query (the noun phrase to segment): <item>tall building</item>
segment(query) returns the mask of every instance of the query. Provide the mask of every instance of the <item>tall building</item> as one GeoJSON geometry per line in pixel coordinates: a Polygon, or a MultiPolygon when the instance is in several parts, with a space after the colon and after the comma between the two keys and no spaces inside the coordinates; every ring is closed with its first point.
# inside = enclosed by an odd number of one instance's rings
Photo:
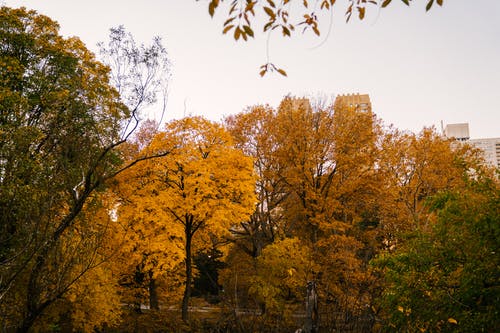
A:
{"type": "Polygon", "coordinates": [[[467,142],[482,150],[484,153],[485,160],[490,164],[500,169],[500,138],[486,138],[484,139],[472,139],[467,142]]]}
{"type": "Polygon", "coordinates": [[[443,134],[448,138],[452,138],[458,141],[466,142],[470,144],[483,151],[485,160],[491,165],[495,167],[500,168],[500,138],[470,139],[469,132],[469,127],[468,123],[462,123],[458,124],[450,124],[446,125],[443,130],[443,134]]]}
{"type": "Polygon", "coordinates": [[[334,108],[336,109],[344,107],[352,108],[358,111],[371,111],[371,104],[370,99],[368,94],[362,94],[356,93],[358,94],[352,94],[338,95],[335,100],[334,104],[334,108]]]}

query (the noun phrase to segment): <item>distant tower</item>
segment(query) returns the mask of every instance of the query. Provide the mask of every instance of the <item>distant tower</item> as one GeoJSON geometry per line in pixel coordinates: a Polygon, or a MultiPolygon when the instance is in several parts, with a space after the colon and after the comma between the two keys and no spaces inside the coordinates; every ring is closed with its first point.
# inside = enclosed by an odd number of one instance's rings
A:
{"type": "Polygon", "coordinates": [[[356,111],[360,111],[371,112],[371,104],[370,99],[368,94],[361,94],[357,93],[357,94],[338,95],[335,100],[334,105],[335,110],[346,108],[352,109],[356,111]]]}
{"type": "Polygon", "coordinates": [[[309,110],[311,109],[311,105],[309,99],[307,98],[292,98],[291,101],[293,110],[294,109],[298,109],[309,110]]]}
{"type": "Polygon", "coordinates": [[[445,137],[450,138],[452,138],[458,141],[466,141],[470,139],[469,132],[469,124],[467,123],[458,123],[456,124],[447,124],[444,129],[444,133],[445,137]]]}

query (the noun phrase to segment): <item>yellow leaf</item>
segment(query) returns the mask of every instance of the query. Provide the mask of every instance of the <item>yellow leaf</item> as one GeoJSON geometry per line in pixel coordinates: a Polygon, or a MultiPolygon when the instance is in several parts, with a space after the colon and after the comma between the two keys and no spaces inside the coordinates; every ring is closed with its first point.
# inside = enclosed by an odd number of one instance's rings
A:
{"type": "Polygon", "coordinates": [[[398,311],[399,311],[403,313],[404,313],[404,308],[401,306],[399,306],[397,307],[398,311]]]}
{"type": "Polygon", "coordinates": [[[448,317],[448,322],[452,324],[458,324],[458,323],[455,319],[450,317],[449,319],[448,317]]]}

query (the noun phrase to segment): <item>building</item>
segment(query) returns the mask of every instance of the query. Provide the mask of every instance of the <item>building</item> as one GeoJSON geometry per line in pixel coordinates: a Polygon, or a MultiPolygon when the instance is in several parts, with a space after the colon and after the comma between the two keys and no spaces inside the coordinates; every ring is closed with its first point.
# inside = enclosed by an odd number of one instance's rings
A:
{"type": "Polygon", "coordinates": [[[460,123],[458,124],[448,124],[444,129],[444,135],[448,138],[454,138],[455,140],[462,141],[466,141],[470,139],[469,132],[469,127],[468,123],[460,123]]]}
{"type": "Polygon", "coordinates": [[[371,104],[370,99],[368,94],[361,94],[357,93],[359,94],[354,94],[338,95],[335,100],[334,104],[334,108],[336,109],[344,107],[352,108],[358,111],[362,111],[371,112],[372,107],[371,104]]]}
{"type": "Polygon", "coordinates": [[[486,138],[484,139],[472,139],[467,142],[482,150],[484,153],[485,160],[490,164],[500,169],[500,138],[486,138]]]}
{"type": "Polygon", "coordinates": [[[500,168],[500,138],[471,139],[469,135],[469,127],[468,123],[462,123],[458,124],[450,124],[446,125],[443,130],[443,134],[448,138],[452,138],[459,141],[466,142],[479,149],[484,152],[484,157],[487,163],[497,168],[500,168]]]}

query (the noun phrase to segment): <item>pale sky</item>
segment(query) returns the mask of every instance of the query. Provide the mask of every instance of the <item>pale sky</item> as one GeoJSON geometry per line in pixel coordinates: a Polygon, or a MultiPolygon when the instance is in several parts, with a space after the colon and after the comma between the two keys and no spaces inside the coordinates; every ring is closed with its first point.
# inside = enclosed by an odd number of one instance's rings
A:
{"type": "Polygon", "coordinates": [[[266,62],[267,34],[256,34],[256,38],[248,42],[236,42],[229,36],[222,35],[222,26],[225,16],[221,10],[213,20],[208,14],[207,1],[183,0],[85,0],[0,0],[0,2],[12,7],[24,6],[46,15],[59,22],[63,36],[79,36],[89,49],[96,51],[97,42],[107,40],[109,28],[124,25],[137,41],[147,43],[155,36],[160,36],[173,64],[166,119],[179,118],[185,115],[202,115],[213,120],[221,120],[224,115],[238,113],[247,106],[261,104],[276,106],[285,95],[331,96],[348,93],[369,93],[374,111],[386,124],[394,124],[397,128],[418,132],[425,126],[440,126],[441,119],[445,124],[469,122],[471,138],[500,137],[500,0],[445,0],[442,8],[436,5],[426,14],[424,7],[428,0],[415,0],[410,8],[396,0],[388,8],[380,10],[374,6],[369,7],[364,21],[360,22],[354,17],[346,24],[344,18],[346,1],[337,1],[331,32],[328,36],[329,15],[322,22],[322,37],[316,38],[310,34],[298,35],[292,39],[283,39],[278,32],[271,34],[269,41],[270,60],[286,70],[289,77],[272,74],[261,78],[258,74],[259,66],[266,62]]]}

